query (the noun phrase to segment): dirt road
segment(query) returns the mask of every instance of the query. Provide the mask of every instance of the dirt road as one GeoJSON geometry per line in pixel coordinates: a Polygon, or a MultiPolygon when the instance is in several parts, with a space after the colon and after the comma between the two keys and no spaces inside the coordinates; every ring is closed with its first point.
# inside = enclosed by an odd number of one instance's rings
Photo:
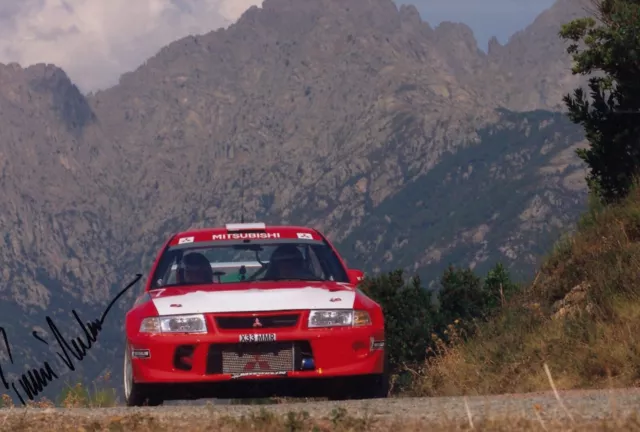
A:
{"type": "MultiPolygon", "coordinates": [[[[286,417],[289,412],[307,412],[309,417],[297,417],[301,425],[320,424],[324,421],[336,425],[336,421],[360,419],[361,427],[366,420],[370,426],[360,430],[387,430],[390,426],[396,430],[409,430],[426,425],[433,427],[434,423],[461,424],[470,425],[464,397],[438,398],[398,398],[378,400],[300,403],[288,403],[269,405],[220,405],[190,406],[178,405],[147,408],[129,408],[25,409],[0,409],[0,425],[9,430],[35,430],[56,425],[56,429],[72,426],[73,430],[101,430],[100,424],[108,429],[114,430],[113,422],[120,422],[122,428],[129,430],[166,429],[189,427],[190,431],[215,426],[223,430],[243,430],[260,422],[260,430],[283,430],[271,427],[278,421],[295,421],[286,417]],[[243,415],[247,417],[243,427],[237,422],[243,415]]],[[[559,421],[566,426],[572,421],[552,392],[527,394],[478,397],[470,397],[466,399],[472,421],[476,425],[487,419],[502,419],[500,427],[505,426],[505,418],[515,419],[507,426],[514,427],[516,419],[529,419],[539,426],[559,421]]],[[[640,418],[640,389],[604,391],[580,391],[560,392],[561,399],[574,421],[584,424],[609,418],[623,418],[635,413],[640,418]]],[[[311,427],[302,426],[298,429],[287,426],[288,430],[311,430],[311,427]]]]}

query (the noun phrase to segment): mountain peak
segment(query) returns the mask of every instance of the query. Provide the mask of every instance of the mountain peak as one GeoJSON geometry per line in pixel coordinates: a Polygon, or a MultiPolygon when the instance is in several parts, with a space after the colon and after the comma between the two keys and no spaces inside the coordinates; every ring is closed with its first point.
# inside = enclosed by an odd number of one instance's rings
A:
{"type": "Polygon", "coordinates": [[[428,24],[422,21],[421,15],[417,9],[414,5],[410,5],[402,4],[399,9],[399,14],[401,21],[413,25],[418,26],[424,24],[428,24]]]}
{"type": "Polygon", "coordinates": [[[294,19],[315,20],[321,20],[318,25],[325,26],[335,23],[344,23],[348,22],[385,29],[390,26],[397,27],[399,23],[398,6],[391,0],[350,0],[346,2],[342,0],[265,0],[261,7],[252,7],[245,12],[231,28],[243,28],[249,25],[253,26],[257,25],[270,26],[277,21],[281,27],[281,32],[299,25],[294,19]]]}
{"type": "Polygon", "coordinates": [[[488,42],[488,48],[487,53],[489,56],[498,54],[503,47],[503,46],[499,41],[496,36],[492,36],[488,42]]]}
{"type": "MultiPolygon", "coordinates": [[[[514,42],[481,56],[472,30],[465,24],[443,23],[434,30],[421,20],[415,6],[398,6],[391,0],[266,0],[261,7],[249,8],[234,25],[202,35],[185,37],[164,47],[134,71],[123,75],[120,84],[85,98],[59,67],[43,63],[24,69],[17,64],[0,65],[0,184],[1,196],[0,230],[3,277],[0,326],[12,322],[20,332],[32,330],[42,319],[28,311],[33,307],[47,308],[53,320],[65,319],[72,308],[94,317],[128,276],[150,266],[158,249],[170,235],[189,226],[217,225],[236,218],[241,207],[254,221],[315,226],[337,242],[353,265],[361,253],[369,270],[394,265],[432,273],[451,260],[481,263],[488,259],[528,260],[538,246],[542,234],[565,222],[577,200],[576,190],[566,190],[564,176],[573,175],[576,157],[563,114],[546,113],[507,116],[495,112],[503,104],[515,109],[544,108],[559,100],[557,93],[566,80],[568,57],[555,36],[536,48],[540,40],[525,32],[514,42]],[[244,195],[240,193],[239,171],[246,171],[244,195]],[[504,197],[513,191],[524,191],[505,206],[504,197]],[[467,206],[481,195],[479,206],[467,206]]],[[[122,354],[122,347],[108,343],[118,332],[117,324],[94,354],[99,358],[122,354]]],[[[27,363],[42,346],[29,337],[19,348],[27,363]]],[[[136,293],[132,291],[113,310],[113,322],[119,323],[136,293]]],[[[85,371],[104,366],[87,362],[85,371]]]]}

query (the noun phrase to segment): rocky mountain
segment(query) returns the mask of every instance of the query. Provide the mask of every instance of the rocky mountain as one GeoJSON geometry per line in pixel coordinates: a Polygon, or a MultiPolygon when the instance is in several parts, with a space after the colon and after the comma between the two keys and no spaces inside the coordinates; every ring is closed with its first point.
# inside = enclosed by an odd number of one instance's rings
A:
{"type": "MultiPolygon", "coordinates": [[[[98,318],[109,301],[138,272],[146,273],[159,245],[174,231],[240,219],[240,179],[245,172],[245,206],[248,217],[270,223],[311,224],[323,230],[340,246],[349,260],[371,273],[401,266],[433,280],[441,263],[486,265],[500,259],[529,268],[557,232],[568,228],[584,202],[585,189],[572,148],[581,142],[580,131],[556,113],[529,110],[554,110],[559,96],[574,86],[560,39],[544,38],[554,49],[538,48],[540,31],[548,36],[553,22],[548,12],[503,47],[494,46],[489,54],[480,52],[468,26],[448,22],[434,28],[421,21],[414,6],[396,7],[392,0],[265,0],[261,8],[252,7],[230,28],[176,40],[122,78],[117,86],[88,96],[81,95],[63,71],[53,65],[0,65],[0,166],[2,173],[0,232],[3,238],[0,323],[7,331],[17,364],[10,366],[5,350],[0,349],[0,361],[11,380],[24,367],[38,367],[60,350],[44,318],[50,315],[69,339],[83,332],[70,314],[74,307],[85,320],[98,318]],[[34,328],[50,347],[30,335],[34,328]]],[[[120,379],[122,314],[145,279],[111,310],[99,342],[68,378],[91,378],[107,367],[120,379]]],[[[573,16],[575,4],[560,0],[552,17],[573,16]]],[[[50,395],[58,391],[62,378],[46,388],[50,395]]]]}
{"type": "Polygon", "coordinates": [[[587,173],[582,162],[575,157],[575,150],[586,144],[581,129],[569,121],[563,113],[544,111],[518,113],[501,109],[499,121],[478,131],[481,142],[445,156],[432,170],[407,182],[400,191],[377,206],[367,208],[367,219],[338,245],[352,260],[351,265],[376,271],[402,267],[408,274],[419,273],[436,289],[439,276],[449,264],[470,266],[484,275],[498,260],[508,265],[516,278],[527,280],[534,272],[540,256],[548,252],[559,235],[568,230],[577,219],[586,201],[585,177],[587,173]]]}
{"type": "MultiPolygon", "coordinates": [[[[590,15],[594,9],[593,0],[557,0],[554,5],[540,14],[531,25],[511,37],[504,47],[494,38],[489,43],[488,55],[491,64],[490,70],[507,73],[499,76],[496,80],[502,80],[501,85],[506,93],[504,107],[515,110],[533,110],[540,109],[565,110],[561,97],[578,86],[586,87],[589,77],[572,75],[570,57],[566,54],[567,43],[559,39],[558,32],[562,24],[578,18],[590,15]]],[[[500,81],[495,81],[495,86],[500,81]]]]}

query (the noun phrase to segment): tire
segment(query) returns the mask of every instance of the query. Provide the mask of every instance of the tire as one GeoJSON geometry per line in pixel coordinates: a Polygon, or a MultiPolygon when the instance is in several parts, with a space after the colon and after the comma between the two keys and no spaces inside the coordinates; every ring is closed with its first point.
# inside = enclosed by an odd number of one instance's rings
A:
{"type": "Polygon", "coordinates": [[[368,377],[360,388],[356,390],[351,398],[354,399],[372,399],[385,398],[388,396],[389,388],[389,381],[387,373],[368,377]]]}
{"type": "Polygon", "coordinates": [[[343,380],[339,388],[333,389],[329,395],[328,399],[333,401],[342,400],[372,399],[387,398],[389,390],[389,382],[387,374],[377,374],[358,377],[352,377],[347,380],[343,380]]]}
{"type": "Polygon", "coordinates": [[[385,354],[385,364],[383,373],[379,374],[353,377],[343,382],[341,386],[330,394],[329,400],[342,400],[365,399],[370,399],[387,398],[390,389],[389,380],[389,369],[387,356],[385,354]]]}
{"type": "Polygon", "coordinates": [[[133,375],[129,345],[127,342],[125,348],[123,371],[123,386],[126,406],[132,407],[137,406],[157,406],[162,405],[164,401],[160,395],[151,393],[146,386],[135,382],[133,375]]]}

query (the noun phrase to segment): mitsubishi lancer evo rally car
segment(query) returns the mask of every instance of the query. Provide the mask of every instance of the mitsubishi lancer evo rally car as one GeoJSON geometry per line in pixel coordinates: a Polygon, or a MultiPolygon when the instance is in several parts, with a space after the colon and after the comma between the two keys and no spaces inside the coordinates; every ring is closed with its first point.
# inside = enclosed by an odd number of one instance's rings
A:
{"type": "Polygon", "coordinates": [[[388,383],[383,313],[380,306],[357,288],[364,275],[361,271],[348,268],[332,244],[317,230],[292,226],[267,226],[261,223],[228,224],[223,228],[193,230],[172,236],[161,249],[153,265],[142,295],[138,297],[125,319],[124,394],[128,405],[160,405],[166,400],[208,398],[256,398],[276,396],[305,397],[327,397],[334,399],[387,397],[388,383]]]}

